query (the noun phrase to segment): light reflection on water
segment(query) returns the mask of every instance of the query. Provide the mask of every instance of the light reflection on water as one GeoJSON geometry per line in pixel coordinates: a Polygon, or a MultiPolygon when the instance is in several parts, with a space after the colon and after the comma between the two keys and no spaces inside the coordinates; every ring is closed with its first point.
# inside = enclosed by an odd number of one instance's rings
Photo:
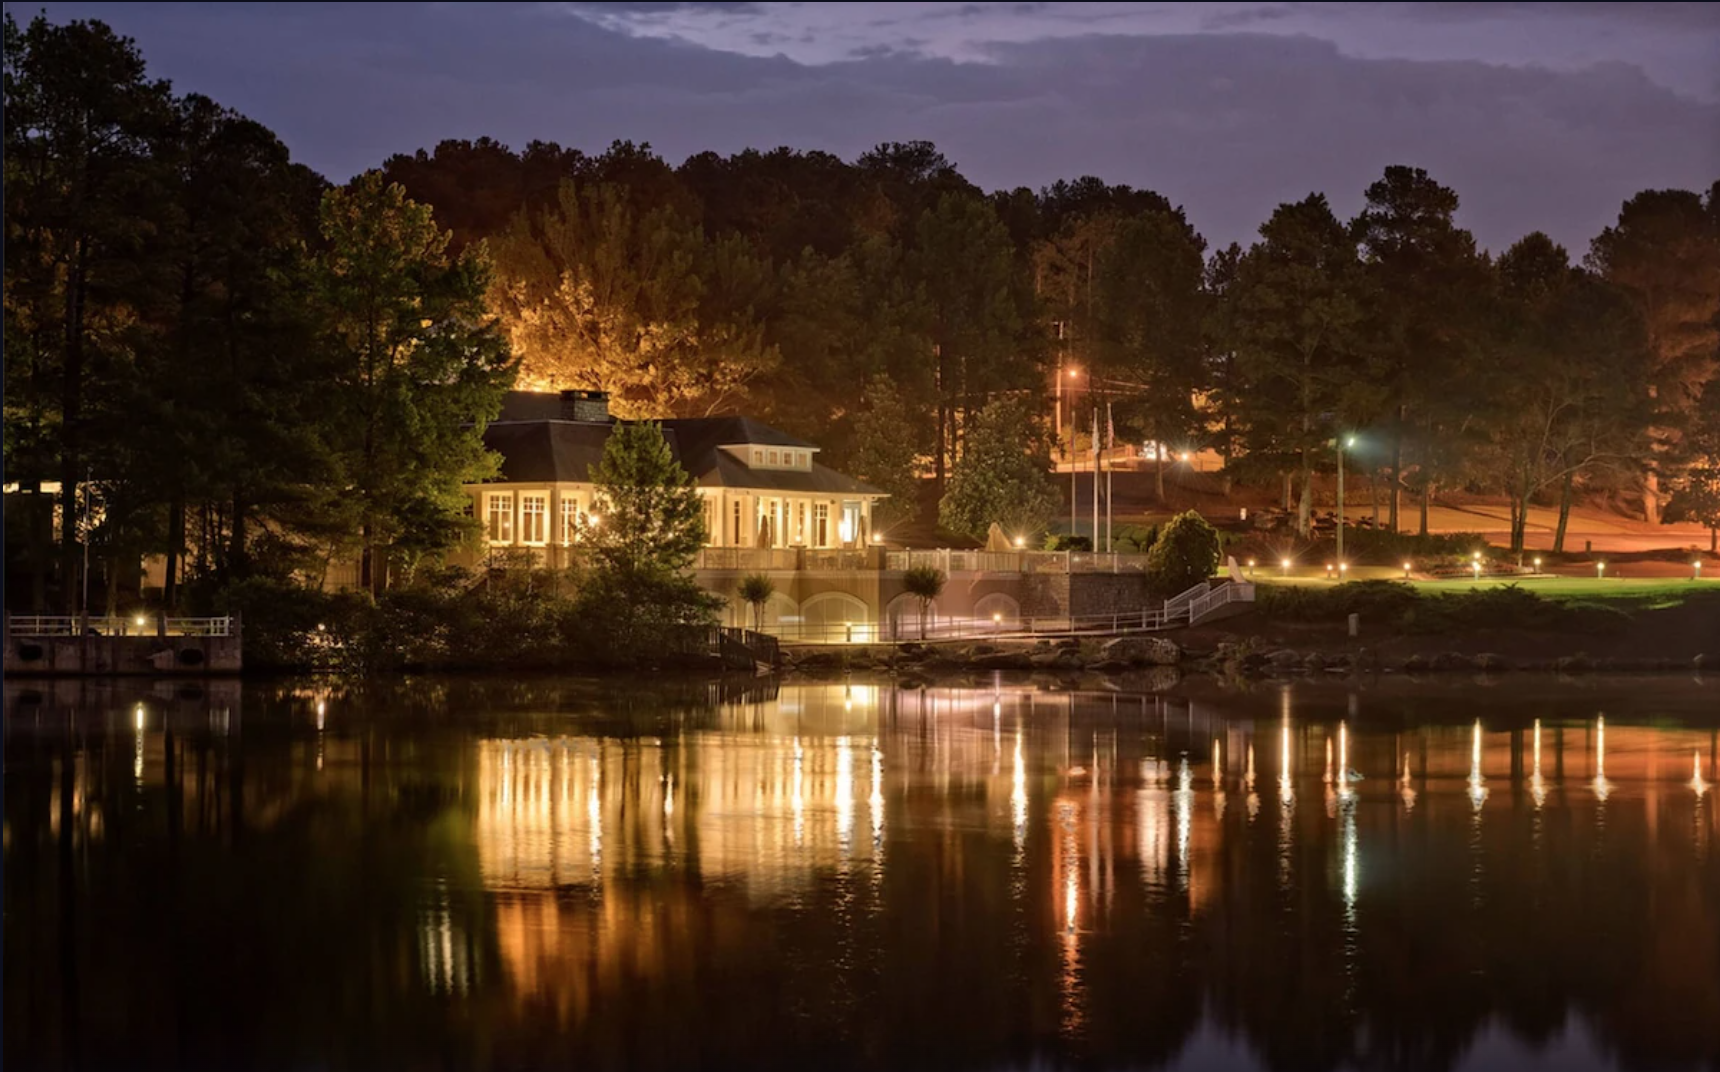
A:
{"type": "Polygon", "coordinates": [[[1081,1060],[1103,1067],[1328,1068],[1344,1062],[1456,1067],[1488,1047],[1529,1052],[1553,1036],[1599,1068],[1720,1061],[1720,944],[1720,864],[1710,852],[1717,812],[1708,785],[1720,722],[1699,693],[1686,714],[1571,693],[1561,698],[1490,693],[1394,702],[1312,688],[1193,700],[1045,691],[1029,684],[905,691],[867,682],[742,687],[687,696],[569,682],[504,686],[459,682],[383,691],[328,685],[134,695],[7,688],[7,1060],[16,1067],[285,1066],[290,1051],[332,1067],[366,1067],[365,1052],[461,1054],[453,1063],[666,1068],[694,1064],[986,1067],[1081,1060]],[[1260,822],[1256,775],[1277,778],[1278,815],[1260,822]]]}

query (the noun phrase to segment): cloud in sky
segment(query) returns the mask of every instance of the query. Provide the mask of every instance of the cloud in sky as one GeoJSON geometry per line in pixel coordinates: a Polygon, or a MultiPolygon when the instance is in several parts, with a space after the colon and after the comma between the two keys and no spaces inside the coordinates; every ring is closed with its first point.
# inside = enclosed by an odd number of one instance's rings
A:
{"type": "Polygon", "coordinates": [[[1246,241],[1276,204],[1321,189],[1342,213],[1359,209],[1362,189],[1392,162],[1421,165],[1463,196],[1462,221],[1493,249],[1540,228],[1579,252],[1635,190],[1663,186],[1703,188],[1720,176],[1720,94],[1704,94],[1695,69],[1653,56],[1681,56],[1690,39],[1720,47],[1715,18],[1682,5],[1577,5],[1620,9],[1608,15],[1457,11],[1474,5],[1340,5],[1360,12],[1347,20],[1329,4],[1175,5],[1019,4],[704,4],[289,4],[48,4],[50,18],[97,16],[137,38],[153,71],[247,113],[278,131],[300,158],[335,179],[444,139],[488,135],[517,146],[538,138],[598,151],[615,138],[649,142],[673,162],[693,152],[785,145],[852,156],[883,140],[932,139],[982,187],[1036,186],[1088,173],[1165,193],[1213,242],[1246,241]],[[1514,36],[1537,39],[1506,60],[1514,36]]]}

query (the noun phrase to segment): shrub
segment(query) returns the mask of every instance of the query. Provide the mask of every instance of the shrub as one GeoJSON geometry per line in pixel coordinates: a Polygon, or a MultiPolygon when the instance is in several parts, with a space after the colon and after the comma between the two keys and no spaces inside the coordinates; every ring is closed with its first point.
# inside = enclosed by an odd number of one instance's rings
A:
{"type": "Polygon", "coordinates": [[[1143,554],[1149,553],[1158,536],[1158,526],[1144,526],[1126,525],[1117,530],[1113,535],[1114,549],[1120,553],[1143,554]]]}
{"type": "Polygon", "coordinates": [[[1396,624],[1423,599],[1415,588],[1398,582],[1374,580],[1344,583],[1330,588],[1264,584],[1256,589],[1256,609],[1270,618],[1285,621],[1310,622],[1345,621],[1350,613],[1360,614],[1364,621],[1396,624]]]}
{"type": "Polygon", "coordinates": [[[1090,552],[1094,546],[1090,537],[1066,534],[1051,534],[1046,537],[1044,544],[1044,550],[1054,552],[1090,552]]]}
{"type": "Polygon", "coordinates": [[[1220,542],[1217,531],[1196,511],[1188,511],[1172,518],[1160,531],[1148,554],[1146,568],[1149,586],[1156,592],[1168,595],[1178,593],[1209,579],[1218,567],[1220,556],[1220,542]]]}
{"type": "Polygon", "coordinates": [[[681,649],[681,639],[688,628],[713,624],[722,599],[704,591],[686,574],[655,570],[631,572],[604,569],[591,571],[579,578],[577,595],[556,609],[557,626],[553,631],[572,661],[615,667],[651,665],[681,649]]]}
{"type": "Polygon", "coordinates": [[[259,577],[231,584],[213,594],[209,607],[214,613],[241,615],[245,665],[255,670],[357,669],[351,656],[355,640],[361,639],[373,626],[374,607],[363,593],[328,593],[290,581],[259,577]]]}

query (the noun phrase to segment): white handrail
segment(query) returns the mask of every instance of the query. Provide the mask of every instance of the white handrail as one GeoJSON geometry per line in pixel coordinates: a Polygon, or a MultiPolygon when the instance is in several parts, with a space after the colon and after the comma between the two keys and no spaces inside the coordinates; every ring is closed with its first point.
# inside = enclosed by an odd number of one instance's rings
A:
{"type": "MultiPolygon", "coordinates": [[[[158,618],[89,617],[58,615],[8,615],[8,631],[12,636],[37,638],[46,637],[76,637],[80,635],[111,636],[150,636],[158,634],[158,618]]],[[[228,616],[213,617],[174,617],[165,619],[165,636],[228,636],[232,634],[232,618],[228,616]]]]}

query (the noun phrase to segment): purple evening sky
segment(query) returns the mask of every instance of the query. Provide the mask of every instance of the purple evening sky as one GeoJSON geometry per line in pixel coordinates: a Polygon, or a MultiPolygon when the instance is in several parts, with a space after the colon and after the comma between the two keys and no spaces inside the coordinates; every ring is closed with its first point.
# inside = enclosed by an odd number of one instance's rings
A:
{"type": "Polygon", "coordinates": [[[301,159],[335,180],[445,138],[493,137],[518,147],[535,138],[599,151],[615,138],[647,141],[675,163],[692,152],[786,145],[853,156],[882,140],[931,139],[982,187],[1034,186],[1087,173],[1163,192],[1215,243],[1247,240],[1276,204],[1321,189],[1345,215],[1359,209],[1362,191],[1389,163],[1415,163],[1461,193],[1461,221],[1494,250],[1530,230],[1544,229],[1579,255],[1630,194],[1647,187],[1705,188],[1720,177],[1720,3],[1229,3],[1195,4],[1067,3],[570,3],[290,4],[52,3],[5,5],[17,17],[99,17],[138,41],[155,74],[241,110],[275,129],[301,159]]]}

